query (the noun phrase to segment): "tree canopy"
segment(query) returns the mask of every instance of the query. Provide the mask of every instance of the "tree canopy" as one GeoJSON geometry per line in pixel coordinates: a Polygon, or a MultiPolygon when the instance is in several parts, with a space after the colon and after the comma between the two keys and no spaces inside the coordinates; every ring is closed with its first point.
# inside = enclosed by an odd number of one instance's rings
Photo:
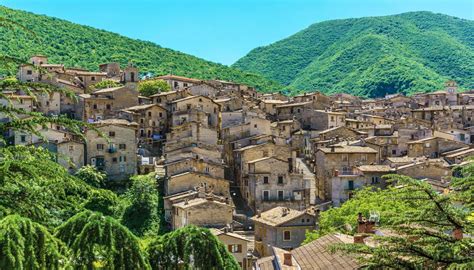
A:
{"type": "Polygon", "coordinates": [[[347,230],[345,226],[341,226],[346,222],[355,223],[358,212],[367,213],[367,209],[376,210],[380,212],[380,223],[378,228],[383,234],[371,235],[377,245],[353,244],[342,244],[333,246],[332,249],[355,254],[363,266],[372,269],[386,268],[391,269],[471,269],[474,265],[474,240],[471,236],[474,232],[472,200],[472,193],[474,164],[470,163],[459,169],[458,177],[452,179],[452,190],[447,194],[437,192],[431,185],[425,182],[401,175],[388,175],[389,182],[396,182],[397,188],[380,191],[362,190],[356,197],[339,207],[321,214],[320,231],[309,233],[307,241],[311,241],[328,232],[337,231],[353,234],[353,230],[347,230]]]}
{"type": "Polygon", "coordinates": [[[149,80],[141,81],[138,85],[138,90],[140,94],[147,97],[158,93],[170,91],[171,89],[170,85],[163,80],[149,80]]]}
{"type": "Polygon", "coordinates": [[[334,20],[317,23],[289,37],[266,46],[255,48],[232,66],[250,72],[255,72],[288,86],[295,92],[318,90],[329,94],[341,92],[370,97],[378,97],[398,92],[409,94],[432,91],[442,89],[446,80],[455,80],[464,89],[474,89],[474,44],[471,34],[474,30],[474,21],[428,12],[409,12],[401,14],[389,16],[334,20]]]}
{"type": "Polygon", "coordinates": [[[178,264],[181,264],[184,269],[240,269],[233,256],[228,252],[226,248],[208,229],[191,226],[187,226],[164,235],[154,241],[149,245],[147,250],[150,258],[150,263],[153,269],[178,269],[178,264]]]}

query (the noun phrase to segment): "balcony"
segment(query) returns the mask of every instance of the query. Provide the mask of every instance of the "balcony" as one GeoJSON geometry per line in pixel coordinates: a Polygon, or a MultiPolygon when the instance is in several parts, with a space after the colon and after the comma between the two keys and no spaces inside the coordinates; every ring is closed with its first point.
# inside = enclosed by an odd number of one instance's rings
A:
{"type": "Polygon", "coordinates": [[[117,152],[117,148],[114,146],[110,146],[112,147],[109,147],[107,151],[109,152],[107,153],[116,153],[117,152]]]}

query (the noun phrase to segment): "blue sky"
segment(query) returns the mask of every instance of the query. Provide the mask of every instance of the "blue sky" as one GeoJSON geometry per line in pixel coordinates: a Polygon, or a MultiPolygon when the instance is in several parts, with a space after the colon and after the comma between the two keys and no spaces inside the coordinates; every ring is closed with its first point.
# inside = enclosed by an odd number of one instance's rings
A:
{"type": "Polygon", "coordinates": [[[194,55],[209,60],[225,64],[231,64],[255,47],[267,45],[286,37],[314,23],[325,20],[369,16],[390,15],[410,11],[428,10],[468,19],[474,20],[474,0],[327,0],[2,0],[0,4],[9,7],[57,17],[81,24],[115,32],[129,37],[152,41],[160,45],[194,55]]]}

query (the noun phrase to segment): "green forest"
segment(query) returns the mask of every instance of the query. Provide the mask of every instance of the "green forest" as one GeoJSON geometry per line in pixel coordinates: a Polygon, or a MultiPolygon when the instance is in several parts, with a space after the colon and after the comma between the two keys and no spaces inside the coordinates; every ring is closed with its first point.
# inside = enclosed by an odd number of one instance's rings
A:
{"type": "MultiPolygon", "coordinates": [[[[123,66],[131,62],[140,69],[141,74],[150,74],[155,76],[169,74],[191,77],[201,79],[217,79],[233,81],[250,85],[262,91],[279,91],[282,87],[279,83],[267,79],[263,76],[241,71],[224,65],[211,62],[186,54],[159,46],[151,42],[131,39],[114,33],[72,23],[64,20],[11,9],[0,6],[0,17],[10,19],[30,31],[25,31],[16,27],[6,28],[0,27],[0,55],[4,55],[19,58],[25,61],[33,54],[42,54],[48,56],[51,63],[62,63],[70,67],[80,67],[92,70],[98,70],[98,64],[110,62],[118,62],[123,66]]],[[[9,68],[0,67],[0,75],[12,75],[17,73],[17,66],[13,65],[9,68]]]]}
{"type": "Polygon", "coordinates": [[[399,92],[407,94],[418,92],[427,92],[442,89],[445,80],[454,80],[464,89],[474,89],[474,22],[472,21],[429,12],[411,12],[398,15],[379,17],[367,17],[355,19],[334,20],[317,23],[287,38],[267,46],[254,49],[247,55],[236,62],[233,66],[242,70],[261,74],[290,87],[298,92],[319,90],[325,93],[345,92],[367,97],[378,97],[399,92]]]}

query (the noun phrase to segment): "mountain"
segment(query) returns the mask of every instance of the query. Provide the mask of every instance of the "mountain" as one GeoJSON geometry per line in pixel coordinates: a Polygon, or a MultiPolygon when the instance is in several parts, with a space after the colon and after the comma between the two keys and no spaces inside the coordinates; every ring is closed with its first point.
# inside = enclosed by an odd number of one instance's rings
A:
{"type": "MultiPolygon", "coordinates": [[[[278,83],[267,79],[260,75],[245,72],[223,65],[204,60],[193,56],[159,46],[153,43],[129,38],[113,33],[69,22],[64,20],[12,9],[0,6],[0,19],[6,17],[27,28],[27,32],[20,27],[13,29],[3,27],[0,20],[0,56],[5,55],[22,59],[26,61],[31,55],[38,54],[48,55],[51,63],[63,63],[67,66],[77,66],[97,71],[99,64],[114,61],[126,65],[130,60],[144,73],[150,72],[155,75],[172,74],[202,79],[216,79],[229,80],[253,86],[260,90],[281,90],[282,86],[278,83]]],[[[16,74],[16,67],[12,66],[8,68],[0,64],[0,74],[16,74]]]]}
{"type": "Polygon", "coordinates": [[[446,80],[453,79],[463,88],[474,88],[474,21],[428,12],[410,12],[397,15],[326,21],[314,24],[296,34],[267,46],[256,48],[235,63],[233,67],[246,71],[258,73],[300,91],[320,90],[327,93],[344,92],[370,97],[378,97],[397,92],[408,94],[416,92],[427,92],[442,88],[446,80]]]}

